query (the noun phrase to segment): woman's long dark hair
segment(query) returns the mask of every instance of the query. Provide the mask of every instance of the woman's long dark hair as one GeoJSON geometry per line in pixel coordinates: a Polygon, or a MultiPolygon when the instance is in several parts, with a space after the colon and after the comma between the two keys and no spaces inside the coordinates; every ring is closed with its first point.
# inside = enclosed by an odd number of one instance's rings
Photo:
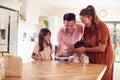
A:
{"type": "Polygon", "coordinates": [[[91,17],[90,16],[92,17],[92,23],[95,24],[96,28],[98,25],[100,20],[97,15],[95,9],[92,5],[88,5],[87,8],[82,9],[79,14],[81,16],[91,17]]]}
{"type": "MultiPolygon", "coordinates": [[[[49,32],[51,36],[51,33],[49,29],[45,28],[44,28],[40,30],[38,38],[39,42],[38,41],[39,47],[39,52],[43,51],[44,49],[43,45],[44,37],[45,36],[46,36],[49,32]]],[[[52,48],[52,46],[50,40],[48,44],[48,42],[46,42],[49,47],[50,45],[51,50],[52,48]]]]}

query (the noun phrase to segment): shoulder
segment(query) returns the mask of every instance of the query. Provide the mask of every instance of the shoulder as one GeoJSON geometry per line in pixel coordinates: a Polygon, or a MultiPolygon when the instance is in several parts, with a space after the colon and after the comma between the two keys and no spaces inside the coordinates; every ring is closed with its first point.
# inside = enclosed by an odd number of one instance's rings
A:
{"type": "Polygon", "coordinates": [[[79,33],[83,33],[84,31],[84,26],[81,24],[76,24],[77,30],[79,33]]]}
{"type": "Polygon", "coordinates": [[[107,26],[105,22],[101,21],[100,21],[98,25],[98,29],[99,31],[108,32],[109,31],[107,26]]]}
{"type": "Polygon", "coordinates": [[[107,26],[105,22],[101,21],[100,21],[98,25],[99,28],[107,28],[107,26]]]}
{"type": "Polygon", "coordinates": [[[63,27],[61,27],[58,32],[58,34],[57,32],[58,37],[62,37],[62,36],[66,35],[65,28],[63,27]]]}
{"type": "Polygon", "coordinates": [[[77,29],[83,30],[84,28],[85,27],[81,24],[76,24],[77,29]]]}
{"type": "Polygon", "coordinates": [[[60,33],[64,32],[64,27],[61,27],[58,31],[58,33],[60,33]]]}
{"type": "Polygon", "coordinates": [[[37,42],[34,47],[35,48],[39,48],[39,44],[37,42]]]}
{"type": "Polygon", "coordinates": [[[36,44],[35,44],[33,52],[36,54],[40,53],[39,52],[39,47],[38,43],[36,44]]]}
{"type": "Polygon", "coordinates": [[[80,28],[83,28],[83,25],[79,23],[77,23],[76,26],[80,28]]]}

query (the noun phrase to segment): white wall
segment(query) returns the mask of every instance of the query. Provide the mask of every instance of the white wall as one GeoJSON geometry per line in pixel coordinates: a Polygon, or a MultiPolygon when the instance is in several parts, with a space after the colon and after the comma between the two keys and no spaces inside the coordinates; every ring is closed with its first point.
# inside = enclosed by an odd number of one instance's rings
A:
{"type": "Polygon", "coordinates": [[[20,10],[20,5],[21,3],[17,0],[0,0],[0,5],[13,9],[18,10],[20,10]]]}
{"type": "MultiPolygon", "coordinates": [[[[64,14],[68,12],[72,12],[76,14],[78,19],[79,17],[79,13],[81,9],[85,7],[84,5],[84,7],[82,6],[78,8],[59,8],[61,7],[57,8],[52,6],[48,4],[42,3],[42,0],[41,1],[40,3],[38,0],[19,0],[24,3],[21,4],[24,5],[20,7],[22,7],[21,12],[22,13],[23,13],[28,16],[25,17],[27,18],[27,22],[35,24],[38,24],[39,16],[57,16],[61,18],[62,18],[64,14]]],[[[99,16],[99,14],[100,10],[105,9],[107,12],[107,16],[103,18],[104,17],[100,17],[102,20],[106,21],[110,20],[108,21],[114,21],[112,20],[117,21],[119,21],[120,19],[119,15],[120,13],[120,9],[119,5],[118,7],[100,7],[92,5],[95,7],[95,8],[98,15],[99,16]]]]}
{"type": "Polygon", "coordinates": [[[51,32],[52,36],[51,37],[51,41],[53,45],[57,45],[57,33],[61,26],[62,28],[63,24],[62,26],[63,23],[61,22],[61,18],[56,16],[49,16],[48,18],[49,24],[49,28],[51,32]]]}
{"type": "Polygon", "coordinates": [[[39,22],[39,16],[50,16],[54,13],[54,9],[51,7],[47,5],[45,5],[41,3],[40,3],[36,0],[20,0],[22,4],[21,6],[20,13],[21,14],[25,15],[26,19],[26,22],[32,24],[38,24],[39,22]]]}
{"type": "MultiPolygon", "coordinates": [[[[120,7],[103,7],[105,8],[101,7],[95,7],[97,14],[103,21],[120,21],[120,14],[119,16],[120,12],[120,7]],[[107,16],[105,17],[100,17],[99,12],[100,14],[100,10],[104,10],[103,9],[107,11],[107,16]]],[[[69,8],[71,9],[65,8],[61,8],[56,10],[55,9],[54,15],[57,16],[58,16],[62,18],[65,13],[72,12],[76,14],[78,19],[79,17],[79,13],[82,8],[69,8]]]]}
{"type": "Polygon", "coordinates": [[[38,19],[39,21],[38,17],[39,19],[39,5],[33,0],[28,0],[27,3],[26,16],[26,21],[31,24],[38,24],[38,19]]]}
{"type": "Polygon", "coordinates": [[[18,49],[17,56],[20,56],[23,60],[24,61],[30,60],[31,59],[31,55],[33,51],[33,49],[36,43],[37,43],[38,37],[39,32],[41,28],[44,28],[38,25],[25,23],[25,22],[20,21],[19,23],[18,32],[18,36],[19,34],[18,39],[18,49]],[[34,39],[36,39],[36,41],[31,41],[31,37],[35,34],[38,36],[34,39]],[[24,33],[26,33],[26,37],[24,37],[24,33]]]}
{"type": "MultiPolygon", "coordinates": [[[[110,7],[108,8],[104,8],[102,9],[106,9],[107,13],[106,17],[102,17],[100,18],[104,21],[120,21],[120,7],[110,7]]],[[[97,10],[99,10],[98,13],[99,14],[100,9],[97,10]]]]}

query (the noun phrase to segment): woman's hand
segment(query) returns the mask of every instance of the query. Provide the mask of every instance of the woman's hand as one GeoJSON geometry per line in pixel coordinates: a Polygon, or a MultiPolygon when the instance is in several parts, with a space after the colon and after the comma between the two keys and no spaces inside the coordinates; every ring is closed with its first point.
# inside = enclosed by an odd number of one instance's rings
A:
{"type": "Polygon", "coordinates": [[[79,52],[82,53],[86,52],[86,48],[84,47],[80,47],[75,50],[79,52]]]}

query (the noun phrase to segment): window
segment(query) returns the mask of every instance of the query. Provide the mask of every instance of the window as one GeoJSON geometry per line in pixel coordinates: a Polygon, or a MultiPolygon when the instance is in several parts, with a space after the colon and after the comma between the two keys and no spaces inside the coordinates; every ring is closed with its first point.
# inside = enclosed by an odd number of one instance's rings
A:
{"type": "Polygon", "coordinates": [[[109,21],[111,22],[106,22],[108,26],[110,32],[110,36],[113,44],[114,51],[115,61],[120,62],[120,22],[118,21],[114,22],[116,21],[109,21]]]}

